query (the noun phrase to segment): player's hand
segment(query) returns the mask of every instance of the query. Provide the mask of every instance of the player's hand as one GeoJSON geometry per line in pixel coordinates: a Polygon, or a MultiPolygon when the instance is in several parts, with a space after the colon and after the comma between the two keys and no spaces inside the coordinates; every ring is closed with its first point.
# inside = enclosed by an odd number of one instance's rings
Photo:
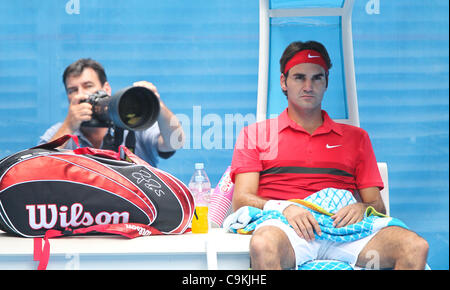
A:
{"type": "Polygon", "coordinates": [[[283,215],[285,216],[289,223],[300,237],[306,239],[304,240],[311,241],[315,239],[314,231],[321,236],[321,230],[317,221],[311,213],[307,210],[299,206],[294,205],[290,205],[283,211],[283,215]]]}
{"type": "Polygon", "coordinates": [[[355,204],[348,205],[340,209],[337,213],[330,217],[334,220],[333,225],[333,226],[337,228],[342,227],[356,223],[357,223],[363,220],[365,210],[367,208],[365,204],[361,203],[353,203],[355,204]]]}
{"type": "Polygon", "coordinates": [[[133,82],[133,86],[145,87],[146,88],[152,91],[158,98],[161,102],[161,100],[160,96],[156,87],[153,83],[146,81],[139,81],[134,83],[133,82]]]}

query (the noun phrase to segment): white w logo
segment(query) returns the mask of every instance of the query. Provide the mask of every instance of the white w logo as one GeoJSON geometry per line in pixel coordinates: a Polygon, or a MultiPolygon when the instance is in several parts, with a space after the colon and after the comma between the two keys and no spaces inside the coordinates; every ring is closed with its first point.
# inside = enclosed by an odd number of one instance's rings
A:
{"type": "Polygon", "coordinates": [[[43,228],[50,229],[54,227],[56,225],[58,216],[57,206],[54,204],[47,205],[44,204],[40,205],[27,205],[26,208],[28,210],[29,214],[29,224],[31,228],[37,230],[43,228]],[[49,210],[50,208],[51,214],[51,218],[50,222],[47,222],[47,206],[49,210]],[[39,218],[39,222],[37,222],[36,215],[36,207],[37,207],[40,213],[39,218]]]}

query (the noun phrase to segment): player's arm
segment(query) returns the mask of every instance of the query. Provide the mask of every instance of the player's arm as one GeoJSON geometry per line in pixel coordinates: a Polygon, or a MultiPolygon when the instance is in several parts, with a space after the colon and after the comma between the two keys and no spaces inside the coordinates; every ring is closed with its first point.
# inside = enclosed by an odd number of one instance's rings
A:
{"type": "Polygon", "coordinates": [[[233,194],[232,205],[234,211],[238,210],[241,206],[251,206],[262,209],[267,200],[257,196],[258,189],[259,183],[259,172],[248,172],[236,174],[235,181],[235,185],[233,194]]]}
{"type": "MultiPolygon", "coordinates": [[[[259,181],[259,172],[250,172],[248,173],[241,173],[236,175],[235,180],[235,186],[233,194],[232,206],[234,211],[243,206],[251,206],[263,209],[268,200],[257,196],[259,181]]],[[[298,206],[294,205],[289,205],[282,210],[283,214],[299,236],[304,238],[307,240],[315,240],[314,232],[321,234],[320,228],[317,222],[309,211],[298,206]]]]}
{"type": "Polygon", "coordinates": [[[384,214],[386,213],[386,209],[380,193],[380,189],[377,187],[370,187],[368,188],[364,188],[359,190],[359,192],[362,202],[367,206],[365,207],[371,206],[375,208],[375,210],[379,212],[384,214]]]}

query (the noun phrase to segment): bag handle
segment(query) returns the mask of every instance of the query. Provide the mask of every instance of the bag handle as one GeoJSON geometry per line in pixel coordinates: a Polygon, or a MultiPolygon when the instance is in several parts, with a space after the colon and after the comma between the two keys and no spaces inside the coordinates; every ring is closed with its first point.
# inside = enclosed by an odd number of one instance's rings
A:
{"type": "Polygon", "coordinates": [[[79,235],[89,233],[103,233],[120,235],[132,239],[137,237],[155,235],[160,235],[163,233],[153,227],[144,224],[134,223],[124,223],[120,224],[105,224],[76,229],[74,230],[67,228],[63,231],[55,230],[48,230],[43,238],[39,237],[34,239],[33,261],[39,261],[38,270],[46,270],[50,256],[50,244],[49,239],[57,237],[79,235]],[[42,248],[42,241],[44,241],[44,245],[42,248]]]}
{"type": "Polygon", "coordinates": [[[108,158],[108,159],[121,160],[120,157],[119,153],[111,150],[100,149],[88,147],[81,147],[83,148],[78,148],[73,150],[74,154],[85,155],[91,155],[108,158]]]}
{"type": "Polygon", "coordinates": [[[61,137],[50,142],[39,145],[32,148],[30,149],[50,149],[48,150],[54,149],[61,146],[70,139],[72,139],[75,143],[78,148],[80,148],[78,137],[76,135],[72,135],[68,134],[61,137]]]}
{"type": "Polygon", "coordinates": [[[120,157],[121,160],[126,160],[134,163],[138,165],[143,165],[152,167],[151,166],[151,165],[136,155],[124,145],[120,145],[118,149],[118,153],[120,157]]]}
{"type": "Polygon", "coordinates": [[[50,142],[43,144],[37,146],[30,149],[44,149],[51,150],[61,146],[66,142],[71,139],[75,142],[77,148],[72,151],[76,154],[82,155],[84,154],[89,155],[93,155],[107,158],[116,160],[120,160],[120,153],[110,150],[100,149],[88,147],[80,147],[79,143],[78,136],[69,134],[61,137],[50,142]]]}

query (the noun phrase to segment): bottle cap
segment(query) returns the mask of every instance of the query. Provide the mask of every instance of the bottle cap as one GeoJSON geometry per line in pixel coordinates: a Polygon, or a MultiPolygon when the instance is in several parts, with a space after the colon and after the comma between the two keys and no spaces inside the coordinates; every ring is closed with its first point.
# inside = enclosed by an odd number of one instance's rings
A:
{"type": "Polygon", "coordinates": [[[195,169],[198,170],[204,169],[204,163],[195,163],[195,169]]]}

